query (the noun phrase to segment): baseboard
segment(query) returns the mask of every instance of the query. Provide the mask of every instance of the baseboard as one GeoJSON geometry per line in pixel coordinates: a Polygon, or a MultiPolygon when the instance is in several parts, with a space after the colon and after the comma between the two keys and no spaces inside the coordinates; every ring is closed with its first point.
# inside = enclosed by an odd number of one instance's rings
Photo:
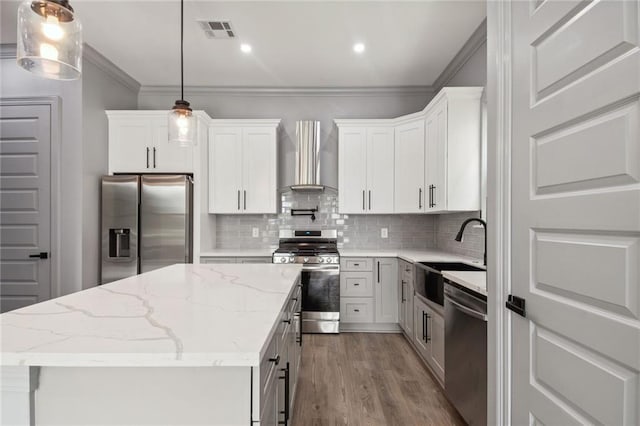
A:
{"type": "Polygon", "coordinates": [[[398,323],[348,323],[340,322],[340,332],[357,332],[380,333],[401,333],[402,331],[398,323]]]}

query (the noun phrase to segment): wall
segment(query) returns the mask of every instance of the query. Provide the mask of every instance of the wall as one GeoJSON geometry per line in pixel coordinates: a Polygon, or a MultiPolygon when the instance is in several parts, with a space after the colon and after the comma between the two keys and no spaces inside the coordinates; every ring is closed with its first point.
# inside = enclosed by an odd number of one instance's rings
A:
{"type": "MultiPolygon", "coordinates": [[[[4,53],[0,63],[0,98],[22,98],[57,97],[61,100],[60,135],[60,158],[51,160],[60,162],[59,194],[52,191],[51,198],[57,197],[60,208],[58,216],[58,247],[52,246],[52,261],[57,262],[58,276],[52,276],[52,295],[56,296],[70,293],[82,289],[82,230],[80,225],[82,221],[82,180],[83,168],[82,119],[82,81],[63,82],[41,78],[27,72],[17,66],[15,56],[15,45],[12,52],[4,53]]],[[[12,49],[3,46],[7,51],[12,49]]]]}
{"type": "Polygon", "coordinates": [[[100,177],[108,172],[108,124],[105,110],[114,109],[137,109],[137,101],[139,85],[90,47],[85,44],[83,60],[82,95],[83,122],[82,131],[82,144],[84,151],[82,165],[82,246],[83,250],[82,271],[82,288],[96,286],[100,281],[100,177]]]}
{"type": "MultiPolygon", "coordinates": [[[[235,90],[187,89],[184,97],[190,102],[193,109],[202,109],[215,119],[232,118],[282,118],[279,137],[279,186],[293,185],[295,161],[295,124],[297,120],[312,119],[321,121],[321,179],[323,184],[336,188],[338,184],[338,164],[337,129],[332,120],[339,118],[390,118],[422,110],[433,96],[433,92],[425,88],[416,88],[409,90],[404,89],[392,90],[348,90],[344,91],[304,90],[281,91],[235,90]]],[[[139,109],[170,109],[180,91],[165,88],[142,88],[139,98],[139,109]]]]}
{"type": "Polygon", "coordinates": [[[451,79],[447,81],[446,86],[452,87],[469,86],[486,86],[487,78],[487,44],[486,39],[469,58],[466,62],[451,79]]]}
{"type": "Polygon", "coordinates": [[[278,244],[278,230],[283,229],[336,229],[338,233],[338,248],[369,248],[386,249],[409,248],[435,248],[435,217],[428,215],[344,215],[338,213],[338,199],[336,191],[326,190],[322,193],[310,193],[288,192],[281,194],[281,213],[277,215],[218,215],[216,224],[217,248],[275,248],[278,244]],[[315,222],[306,216],[291,216],[291,208],[314,208],[319,207],[315,222]],[[380,237],[380,228],[388,228],[388,238],[384,239],[380,237]],[[252,227],[260,228],[260,237],[252,238],[252,227]]]}

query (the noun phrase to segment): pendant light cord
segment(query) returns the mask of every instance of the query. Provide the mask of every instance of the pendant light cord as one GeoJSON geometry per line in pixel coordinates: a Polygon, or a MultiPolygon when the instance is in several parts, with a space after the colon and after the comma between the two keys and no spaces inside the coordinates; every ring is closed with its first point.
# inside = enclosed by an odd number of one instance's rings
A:
{"type": "Polygon", "coordinates": [[[181,35],[180,42],[181,44],[180,48],[181,56],[181,100],[184,100],[184,54],[183,50],[184,40],[184,0],[181,0],[181,35]]]}

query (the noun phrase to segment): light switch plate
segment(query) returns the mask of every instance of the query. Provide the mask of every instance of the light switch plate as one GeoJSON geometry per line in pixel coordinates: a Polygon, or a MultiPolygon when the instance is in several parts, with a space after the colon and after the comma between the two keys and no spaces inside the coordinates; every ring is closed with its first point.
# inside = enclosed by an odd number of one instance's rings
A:
{"type": "Polygon", "coordinates": [[[381,238],[388,238],[388,228],[381,228],[381,238]]]}
{"type": "Polygon", "coordinates": [[[259,228],[257,227],[253,227],[252,230],[252,237],[257,238],[259,237],[259,228]]]}

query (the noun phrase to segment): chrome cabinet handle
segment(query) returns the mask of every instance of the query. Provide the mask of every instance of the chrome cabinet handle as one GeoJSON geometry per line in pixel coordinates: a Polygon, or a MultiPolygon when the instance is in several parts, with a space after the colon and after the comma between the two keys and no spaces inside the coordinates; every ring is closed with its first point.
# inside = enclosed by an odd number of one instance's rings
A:
{"type": "Polygon", "coordinates": [[[359,284],[361,283],[355,283],[352,285],[357,286],[361,285],[359,284]]]}
{"type": "Polygon", "coordinates": [[[237,193],[237,209],[240,210],[240,190],[238,190],[237,193]]]}
{"type": "Polygon", "coordinates": [[[406,300],[404,294],[405,283],[406,283],[403,279],[401,282],[401,302],[405,302],[406,300]]]}
{"type": "Polygon", "coordinates": [[[365,208],[365,190],[363,190],[362,193],[362,209],[364,212],[365,208]]]}
{"type": "Polygon", "coordinates": [[[248,209],[247,208],[247,194],[246,190],[243,191],[244,203],[244,210],[248,209]]]}
{"type": "Polygon", "coordinates": [[[432,207],[436,207],[436,186],[434,185],[432,185],[432,207]]]}
{"type": "Polygon", "coordinates": [[[146,147],[146,168],[149,168],[150,166],[149,159],[149,155],[150,151],[149,147],[146,147]]]}
{"type": "Polygon", "coordinates": [[[423,208],[422,207],[422,188],[419,188],[419,209],[423,208]]]}
{"type": "Polygon", "coordinates": [[[156,149],[154,146],[153,151],[153,168],[156,168],[156,149]]]}
{"type": "Polygon", "coordinates": [[[276,364],[274,365],[278,365],[280,361],[280,356],[279,354],[274,358],[269,358],[269,362],[272,362],[276,364]]]}
{"type": "Polygon", "coordinates": [[[371,191],[370,189],[368,194],[369,198],[368,203],[369,210],[371,210],[371,191]]]}
{"type": "Polygon", "coordinates": [[[380,261],[378,261],[377,264],[377,282],[380,283],[380,261]]]}

